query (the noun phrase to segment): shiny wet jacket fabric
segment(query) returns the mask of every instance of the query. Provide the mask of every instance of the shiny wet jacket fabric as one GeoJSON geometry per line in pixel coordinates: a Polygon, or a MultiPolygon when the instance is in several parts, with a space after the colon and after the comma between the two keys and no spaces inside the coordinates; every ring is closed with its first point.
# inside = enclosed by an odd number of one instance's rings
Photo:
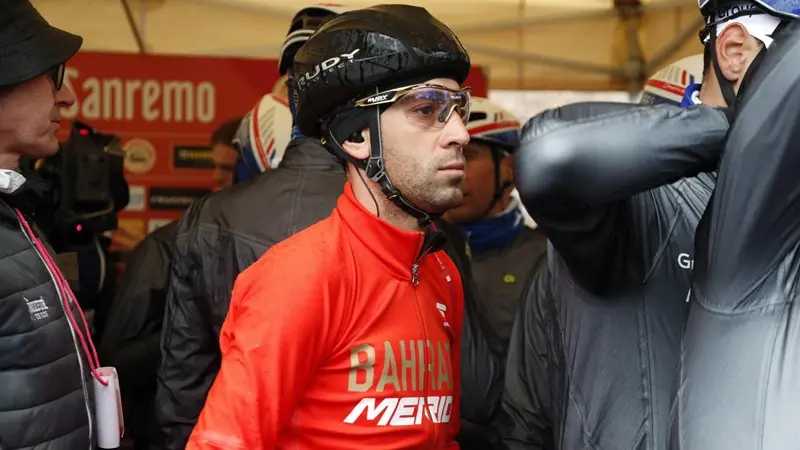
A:
{"type": "Polygon", "coordinates": [[[798,243],[800,239],[800,119],[800,31],[796,26],[774,42],[739,104],[721,163],[715,194],[697,230],[695,274],[686,329],[680,381],[681,385],[673,418],[671,450],[791,450],[800,447],[800,429],[797,422],[800,393],[800,312],[794,303],[800,295],[798,243]]]}
{"type": "Polygon", "coordinates": [[[688,310],[686,299],[690,282],[695,229],[714,188],[714,174],[729,125],[724,112],[703,106],[684,109],[673,105],[645,106],[605,103],[579,103],[547,111],[532,118],[523,130],[523,144],[515,159],[518,188],[525,207],[551,242],[546,270],[534,284],[518,317],[510,348],[500,429],[506,448],[577,450],[662,450],[666,448],[670,408],[677,382],[681,335],[688,310]]]}

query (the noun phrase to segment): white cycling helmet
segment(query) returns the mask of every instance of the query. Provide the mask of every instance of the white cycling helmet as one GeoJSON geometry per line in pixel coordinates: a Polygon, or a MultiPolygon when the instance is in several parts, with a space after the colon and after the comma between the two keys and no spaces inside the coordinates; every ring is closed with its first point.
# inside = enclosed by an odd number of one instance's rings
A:
{"type": "Polygon", "coordinates": [[[243,119],[233,141],[234,145],[240,153],[240,158],[237,167],[237,182],[249,178],[267,170],[277,168],[291,139],[292,118],[287,98],[271,93],[262,97],[253,109],[248,112],[243,119]]]}
{"type": "MultiPolygon", "coordinates": [[[[486,209],[486,214],[498,202],[507,188],[512,186],[512,183],[504,183],[500,177],[500,163],[507,154],[513,154],[518,148],[520,144],[520,137],[521,123],[517,117],[497,104],[481,97],[472,97],[469,118],[466,127],[470,135],[470,141],[478,141],[489,145],[494,163],[494,194],[491,202],[486,209]]],[[[522,205],[521,201],[518,202],[527,225],[533,229],[537,226],[522,205]]],[[[512,189],[512,195],[518,199],[517,189],[512,189]]]]}
{"type": "Polygon", "coordinates": [[[521,124],[517,117],[503,108],[485,98],[472,96],[470,115],[466,127],[470,135],[470,139],[474,141],[480,141],[488,144],[494,148],[498,148],[508,153],[513,153],[520,145],[520,132],[521,124]]]}
{"type": "Polygon", "coordinates": [[[692,84],[702,83],[704,63],[702,54],[697,54],[679,60],[661,69],[648,79],[644,87],[640,103],[645,104],[651,104],[670,103],[680,105],[687,87],[692,84]]]}

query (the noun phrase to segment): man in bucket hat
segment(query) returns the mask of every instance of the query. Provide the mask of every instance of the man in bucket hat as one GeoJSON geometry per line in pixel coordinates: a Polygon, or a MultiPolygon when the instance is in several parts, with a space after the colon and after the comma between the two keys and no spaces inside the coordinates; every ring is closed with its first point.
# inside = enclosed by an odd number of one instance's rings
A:
{"type": "Polygon", "coordinates": [[[77,52],[82,43],[82,38],[49,25],[27,0],[0,0],[0,58],[0,169],[17,169],[20,156],[36,159],[53,155],[59,149],[56,134],[60,117],[60,108],[71,105],[75,100],[73,92],[63,86],[64,63],[77,52]]]}
{"type": "Polygon", "coordinates": [[[60,119],[60,109],[75,102],[74,94],[63,83],[64,63],[76,53],[82,44],[82,38],[50,26],[27,0],[0,0],[0,143],[0,387],[0,449],[35,448],[74,450],[95,448],[96,424],[93,415],[91,388],[97,361],[88,356],[93,346],[83,316],[68,286],[53,260],[50,249],[39,239],[29,223],[31,213],[42,190],[32,174],[20,173],[20,158],[34,160],[55,154],[59,147],[56,136],[60,119]]]}

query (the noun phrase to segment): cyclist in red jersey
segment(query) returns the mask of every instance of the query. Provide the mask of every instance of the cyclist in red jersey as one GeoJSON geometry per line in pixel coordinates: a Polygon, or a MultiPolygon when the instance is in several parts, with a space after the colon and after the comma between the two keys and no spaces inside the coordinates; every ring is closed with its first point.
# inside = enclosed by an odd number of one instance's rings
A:
{"type": "Polygon", "coordinates": [[[341,14],[323,25],[301,48],[295,58],[296,124],[304,135],[318,137],[347,166],[348,182],[331,216],[272,247],[236,280],[230,310],[221,332],[222,365],[188,445],[188,449],[458,449],[455,437],[459,427],[460,350],[463,294],[457,268],[440,248],[442,236],[431,222],[461,201],[464,164],[462,149],[469,139],[465,124],[469,116],[470,90],[461,87],[470,69],[469,57],[454,33],[422,8],[403,5],[383,5],[341,14]]]}

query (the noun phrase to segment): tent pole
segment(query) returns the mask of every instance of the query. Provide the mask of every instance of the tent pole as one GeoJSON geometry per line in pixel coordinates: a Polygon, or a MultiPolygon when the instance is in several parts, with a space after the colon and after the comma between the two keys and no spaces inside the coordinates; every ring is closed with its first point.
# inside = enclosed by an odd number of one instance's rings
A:
{"type": "Polygon", "coordinates": [[[128,23],[130,27],[137,45],[140,54],[147,54],[144,43],[136,23],[133,17],[130,6],[127,0],[120,0],[128,23]]]}
{"type": "MultiPolygon", "coordinates": [[[[460,37],[468,33],[476,33],[520,27],[552,26],[562,23],[573,23],[578,21],[601,20],[618,16],[618,11],[612,8],[580,12],[571,12],[555,14],[550,14],[543,16],[535,16],[500,19],[492,21],[484,21],[450,25],[451,29],[460,37]]],[[[686,5],[686,0],[667,0],[641,6],[644,10],[651,11],[679,8],[686,5]]]]}
{"type": "Polygon", "coordinates": [[[625,71],[619,68],[615,67],[565,59],[532,53],[505,50],[497,47],[468,45],[467,48],[470,54],[485,54],[496,58],[541,64],[556,67],[579,71],[597,73],[615,76],[625,76],[625,71]]]}
{"type": "Polygon", "coordinates": [[[625,52],[624,61],[625,75],[624,77],[627,82],[628,92],[631,98],[635,98],[639,91],[642,87],[645,79],[645,63],[644,56],[639,36],[643,9],[640,0],[614,0],[614,6],[618,13],[624,27],[624,40],[625,52]]]}

